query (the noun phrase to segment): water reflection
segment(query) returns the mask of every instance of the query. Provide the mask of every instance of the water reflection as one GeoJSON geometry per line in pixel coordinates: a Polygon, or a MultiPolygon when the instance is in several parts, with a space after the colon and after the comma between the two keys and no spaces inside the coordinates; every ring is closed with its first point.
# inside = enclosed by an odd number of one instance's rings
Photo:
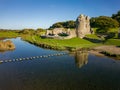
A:
{"type": "Polygon", "coordinates": [[[87,64],[88,62],[88,51],[84,50],[82,51],[76,51],[75,56],[75,63],[78,68],[80,68],[87,64]]]}
{"type": "MultiPolygon", "coordinates": [[[[116,61],[113,59],[108,58],[104,57],[98,57],[92,54],[89,54],[89,59],[88,56],[88,52],[86,51],[77,51],[75,54],[71,53],[71,55],[58,56],[45,58],[30,60],[8,63],[0,64],[0,90],[120,90],[120,61],[116,61]],[[77,69],[74,64],[76,63],[76,66],[80,68],[83,67],[82,69],[77,69]],[[75,58],[72,56],[75,55],[75,58]]],[[[12,40],[16,46],[16,48],[13,52],[9,51],[2,54],[0,52],[0,59],[3,60],[8,60],[21,57],[27,57],[34,56],[47,55],[57,53],[59,53],[59,51],[48,50],[40,48],[20,40],[20,38],[16,38],[18,39],[12,39],[12,40]]]]}

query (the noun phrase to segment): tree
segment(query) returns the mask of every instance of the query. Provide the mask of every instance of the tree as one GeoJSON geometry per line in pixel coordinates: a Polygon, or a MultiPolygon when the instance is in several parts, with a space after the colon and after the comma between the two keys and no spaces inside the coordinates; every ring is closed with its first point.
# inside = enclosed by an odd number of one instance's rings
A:
{"type": "Polygon", "coordinates": [[[35,31],[40,32],[42,32],[46,30],[42,28],[39,28],[35,31]]]}
{"type": "Polygon", "coordinates": [[[49,29],[60,28],[75,28],[76,27],[75,22],[76,21],[69,20],[71,21],[62,22],[58,22],[52,25],[49,29]]]}
{"type": "Polygon", "coordinates": [[[120,10],[116,13],[118,14],[114,14],[113,13],[112,18],[117,20],[119,23],[119,27],[120,25],[120,10]]]}
{"type": "Polygon", "coordinates": [[[24,30],[20,31],[20,33],[25,34],[29,34],[30,35],[34,34],[35,30],[33,29],[22,29],[24,30]]]}
{"type": "Polygon", "coordinates": [[[69,20],[71,21],[67,21],[63,23],[63,27],[66,28],[75,28],[76,26],[75,21],[69,20]]]}
{"type": "Polygon", "coordinates": [[[50,27],[50,29],[59,28],[63,28],[63,26],[62,22],[58,22],[54,24],[50,27]]]}
{"type": "Polygon", "coordinates": [[[90,26],[93,28],[97,27],[95,26],[95,22],[96,18],[94,17],[93,16],[90,20],[90,26]]]}
{"type": "Polygon", "coordinates": [[[41,28],[38,28],[35,32],[35,34],[39,36],[45,34],[46,30],[41,28]]]}
{"type": "Polygon", "coordinates": [[[114,28],[119,27],[119,23],[115,20],[110,17],[106,16],[101,16],[93,18],[90,20],[91,22],[92,27],[94,27],[98,28],[98,31],[102,33],[103,33],[107,32],[110,28],[114,28]]]}

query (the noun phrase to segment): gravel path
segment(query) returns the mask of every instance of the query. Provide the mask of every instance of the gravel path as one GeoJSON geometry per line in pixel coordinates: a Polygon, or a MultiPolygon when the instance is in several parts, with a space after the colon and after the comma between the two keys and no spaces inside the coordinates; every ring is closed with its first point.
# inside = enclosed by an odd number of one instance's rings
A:
{"type": "Polygon", "coordinates": [[[120,55],[120,47],[113,46],[109,46],[105,45],[104,46],[100,46],[93,48],[96,50],[100,51],[104,51],[108,52],[112,54],[116,54],[120,55]]]}

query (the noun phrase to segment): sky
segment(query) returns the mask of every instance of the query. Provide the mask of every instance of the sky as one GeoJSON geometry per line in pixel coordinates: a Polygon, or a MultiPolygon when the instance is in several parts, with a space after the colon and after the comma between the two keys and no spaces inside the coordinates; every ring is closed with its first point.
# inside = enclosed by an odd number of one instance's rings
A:
{"type": "Polygon", "coordinates": [[[91,17],[106,16],[110,16],[115,13],[117,13],[120,9],[120,0],[0,0],[0,29],[20,29],[31,28],[35,29],[40,28],[48,28],[53,24],[57,22],[59,22],[71,20],[76,20],[76,19],[80,14],[84,14],[89,16],[91,17]]]}

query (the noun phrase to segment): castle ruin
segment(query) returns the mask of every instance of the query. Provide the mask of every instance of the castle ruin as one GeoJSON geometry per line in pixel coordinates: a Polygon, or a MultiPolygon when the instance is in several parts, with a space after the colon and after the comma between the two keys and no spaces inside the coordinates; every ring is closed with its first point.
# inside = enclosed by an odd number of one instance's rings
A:
{"type": "Polygon", "coordinates": [[[86,34],[91,34],[90,23],[90,18],[89,17],[82,14],[79,16],[78,17],[76,20],[76,28],[73,30],[67,29],[67,30],[64,28],[56,28],[52,30],[47,30],[46,33],[46,37],[51,38],[56,38],[56,37],[60,38],[60,36],[59,35],[63,33],[69,35],[62,39],[69,39],[75,37],[84,38],[86,34]]]}
{"type": "Polygon", "coordinates": [[[89,17],[82,14],[77,18],[76,23],[76,33],[77,37],[81,38],[85,37],[86,34],[91,34],[90,27],[90,18],[89,17]]]}

